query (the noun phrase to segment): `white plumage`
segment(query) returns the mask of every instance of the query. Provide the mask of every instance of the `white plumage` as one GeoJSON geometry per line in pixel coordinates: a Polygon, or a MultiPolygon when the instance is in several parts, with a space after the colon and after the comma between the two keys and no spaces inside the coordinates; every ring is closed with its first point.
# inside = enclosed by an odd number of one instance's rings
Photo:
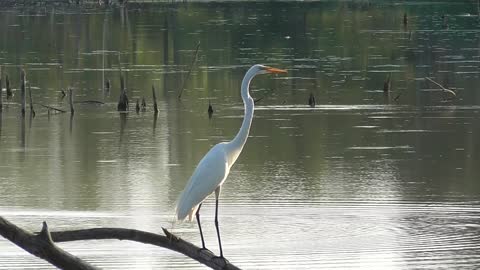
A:
{"type": "Polygon", "coordinates": [[[229,172],[230,168],[225,150],[226,146],[226,143],[221,143],[214,146],[200,161],[180,197],[177,207],[177,220],[184,220],[187,216],[191,222],[199,204],[211,194],[219,186],[224,182],[229,172]]]}
{"type": "Polygon", "coordinates": [[[235,162],[240,154],[247,140],[253,117],[254,107],[254,102],[249,93],[249,85],[252,79],[258,74],[275,73],[286,73],[286,71],[261,65],[253,65],[247,72],[243,79],[241,89],[241,94],[245,109],[245,115],[240,129],[238,133],[232,141],[220,143],[214,146],[202,159],[197,166],[185,187],[179,198],[176,209],[176,216],[178,220],[183,220],[187,218],[192,222],[194,214],[196,215],[202,242],[202,248],[206,249],[201,227],[199,211],[202,203],[207,197],[215,191],[216,198],[215,219],[215,223],[220,251],[220,257],[224,258],[222,249],[218,224],[218,200],[221,188],[229,173],[231,167],[235,162]]]}

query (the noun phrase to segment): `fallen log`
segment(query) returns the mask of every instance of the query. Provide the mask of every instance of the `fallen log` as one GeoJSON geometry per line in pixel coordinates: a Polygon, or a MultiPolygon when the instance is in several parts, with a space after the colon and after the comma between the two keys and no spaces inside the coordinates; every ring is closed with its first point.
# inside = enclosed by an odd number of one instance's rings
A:
{"type": "Polygon", "coordinates": [[[4,237],[30,253],[43,259],[58,267],[65,269],[97,269],[78,258],[62,250],[53,243],[86,240],[100,240],[111,239],[126,240],[149,244],[169,249],[183,254],[213,269],[238,270],[238,267],[228,262],[228,260],[219,258],[209,250],[204,250],[197,246],[178,237],[171,233],[167,229],[162,228],[165,235],[161,235],[133,229],[117,228],[96,228],[76,230],[50,232],[45,222],[41,232],[33,234],[22,229],[11,223],[0,216],[0,234],[4,237]]]}

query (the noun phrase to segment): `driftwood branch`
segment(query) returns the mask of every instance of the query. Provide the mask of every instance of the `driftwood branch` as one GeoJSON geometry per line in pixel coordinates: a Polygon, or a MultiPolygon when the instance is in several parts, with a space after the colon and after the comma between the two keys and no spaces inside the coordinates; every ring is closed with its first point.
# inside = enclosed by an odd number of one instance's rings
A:
{"type": "Polygon", "coordinates": [[[23,249],[32,254],[49,262],[53,265],[62,269],[72,269],[85,270],[96,269],[96,268],[67,252],[66,252],[59,248],[53,243],[49,233],[47,224],[44,221],[42,231],[38,234],[33,234],[11,223],[0,216],[0,234],[4,237],[23,249]]]}
{"type": "MultiPolygon", "coordinates": [[[[72,265],[84,265],[91,268],[75,268],[70,265],[61,268],[76,269],[96,269],[77,258],[62,250],[55,246],[54,242],[64,242],[84,240],[90,240],[113,239],[134,241],[146,244],[149,244],[169,249],[183,254],[213,269],[224,269],[228,270],[241,269],[218,257],[208,250],[203,250],[199,247],[176,236],[163,228],[165,236],[138,230],[121,228],[97,228],[66,231],[49,232],[45,222],[44,224],[45,228],[39,233],[35,235],[27,232],[4,219],[0,216],[0,234],[20,247],[37,256],[48,261],[54,265],[60,267],[57,261],[59,258],[52,259],[50,253],[44,252],[44,249],[53,247],[58,250],[55,252],[63,251],[65,257],[71,256],[81,261],[80,264],[73,263],[72,265]],[[36,252],[31,252],[32,248],[36,252]],[[25,237],[28,241],[23,240],[25,237]],[[20,231],[20,235],[16,232],[20,231]],[[43,256],[37,255],[42,254],[43,256]]],[[[61,253],[51,253],[56,256],[61,253]]]]}

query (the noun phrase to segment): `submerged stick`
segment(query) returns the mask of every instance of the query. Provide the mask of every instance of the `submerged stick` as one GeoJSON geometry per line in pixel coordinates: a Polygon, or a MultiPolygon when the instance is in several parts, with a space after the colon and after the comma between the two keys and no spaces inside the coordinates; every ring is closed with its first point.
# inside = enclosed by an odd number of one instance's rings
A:
{"type": "Polygon", "coordinates": [[[196,48],[195,53],[193,58],[188,72],[186,76],[183,81],[182,86],[179,93],[178,98],[179,99],[181,99],[182,94],[185,87],[185,85],[189,77],[195,63],[197,59],[198,51],[199,53],[200,42],[198,42],[196,48]]]}

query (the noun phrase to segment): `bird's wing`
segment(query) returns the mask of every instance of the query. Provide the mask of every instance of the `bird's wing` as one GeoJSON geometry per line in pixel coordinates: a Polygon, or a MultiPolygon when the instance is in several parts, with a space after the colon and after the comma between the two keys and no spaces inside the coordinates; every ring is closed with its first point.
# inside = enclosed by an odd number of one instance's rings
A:
{"type": "Polygon", "coordinates": [[[177,217],[178,220],[183,220],[195,210],[198,204],[208,197],[225,179],[228,174],[229,169],[226,155],[224,147],[224,144],[217,144],[204,156],[197,166],[181,195],[176,207],[177,217]]]}

